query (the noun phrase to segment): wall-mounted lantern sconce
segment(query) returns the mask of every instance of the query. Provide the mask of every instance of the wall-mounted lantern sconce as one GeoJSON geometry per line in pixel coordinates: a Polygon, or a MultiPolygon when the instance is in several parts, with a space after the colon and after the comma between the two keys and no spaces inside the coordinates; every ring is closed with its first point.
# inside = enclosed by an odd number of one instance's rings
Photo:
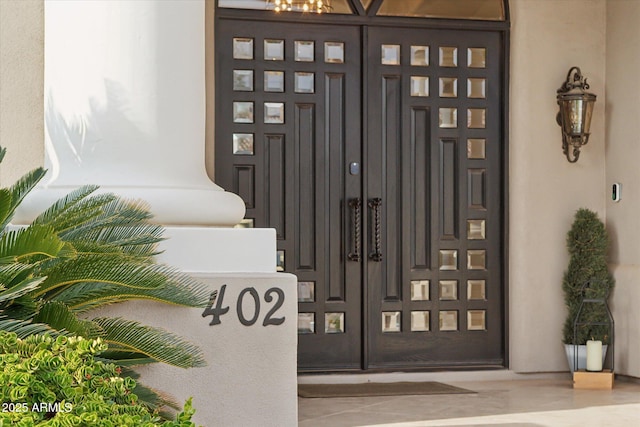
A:
{"type": "Polygon", "coordinates": [[[566,80],[563,84],[557,91],[557,102],[559,106],[559,112],[557,116],[557,121],[562,129],[562,142],[563,152],[571,164],[578,160],[580,153],[580,148],[588,142],[590,131],[590,127],[593,109],[596,98],[596,95],[585,91],[590,88],[589,87],[579,68],[574,66],[569,70],[566,80]]]}

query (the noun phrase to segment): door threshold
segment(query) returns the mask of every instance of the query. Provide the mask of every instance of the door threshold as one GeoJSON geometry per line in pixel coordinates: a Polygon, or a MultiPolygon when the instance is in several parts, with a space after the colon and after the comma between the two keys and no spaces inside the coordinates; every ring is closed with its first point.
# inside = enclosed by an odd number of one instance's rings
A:
{"type": "Polygon", "coordinates": [[[491,381],[565,379],[569,378],[567,372],[529,373],[518,373],[507,369],[497,370],[457,371],[439,372],[403,372],[369,373],[309,374],[298,374],[298,384],[349,384],[391,382],[418,382],[429,381],[446,382],[491,381]]]}

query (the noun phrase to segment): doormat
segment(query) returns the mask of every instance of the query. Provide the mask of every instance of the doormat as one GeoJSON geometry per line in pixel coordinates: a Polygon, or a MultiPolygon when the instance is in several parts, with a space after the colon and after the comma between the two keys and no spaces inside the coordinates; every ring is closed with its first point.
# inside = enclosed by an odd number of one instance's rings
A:
{"type": "Polygon", "coordinates": [[[298,396],[306,398],[324,398],[347,397],[386,396],[413,395],[463,394],[474,394],[477,392],[437,382],[396,382],[392,383],[373,383],[351,384],[298,384],[298,396]]]}

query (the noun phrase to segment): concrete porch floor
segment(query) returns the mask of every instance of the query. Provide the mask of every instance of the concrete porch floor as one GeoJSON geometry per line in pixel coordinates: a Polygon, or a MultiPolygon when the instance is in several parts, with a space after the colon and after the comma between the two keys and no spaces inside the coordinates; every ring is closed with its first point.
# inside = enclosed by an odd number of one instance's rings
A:
{"type": "MultiPolygon", "coordinates": [[[[486,380],[460,381],[461,375],[454,375],[455,382],[429,378],[424,381],[438,381],[476,391],[476,394],[446,395],[335,398],[299,398],[299,427],[355,427],[378,426],[401,427],[466,426],[508,426],[531,427],[549,426],[640,427],[640,383],[622,378],[616,379],[613,390],[573,390],[570,374],[534,375],[517,375],[513,374],[497,380],[486,380]]],[[[329,381],[326,376],[320,381],[311,377],[299,377],[299,382],[315,383],[329,381]]],[[[401,381],[404,379],[378,379],[369,381],[401,381]]],[[[347,382],[354,382],[345,376],[347,382]]]]}

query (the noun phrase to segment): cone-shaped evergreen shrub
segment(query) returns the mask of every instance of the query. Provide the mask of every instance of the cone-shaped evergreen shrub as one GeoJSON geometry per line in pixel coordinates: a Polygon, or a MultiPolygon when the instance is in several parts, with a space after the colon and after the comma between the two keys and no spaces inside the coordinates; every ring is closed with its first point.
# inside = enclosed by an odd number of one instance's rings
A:
{"type": "MultiPolygon", "coordinates": [[[[584,297],[594,299],[607,298],[614,285],[614,279],[608,269],[606,255],[609,241],[607,232],[604,224],[598,217],[596,213],[582,207],[576,212],[572,226],[567,235],[567,247],[570,257],[568,268],[564,275],[563,286],[565,301],[568,311],[563,331],[563,339],[565,344],[585,344],[586,340],[593,338],[607,343],[610,332],[607,326],[599,325],[589,325],[581,326],[577,332],[577,342],[574,342],[574,322],[583,298],[583,285],[589,283],[584,292],[584,297]]],[[[580,318],[581,322],[607,322],[608,318],[604,305],[590,303],[584,305],[580,318]]]]}

